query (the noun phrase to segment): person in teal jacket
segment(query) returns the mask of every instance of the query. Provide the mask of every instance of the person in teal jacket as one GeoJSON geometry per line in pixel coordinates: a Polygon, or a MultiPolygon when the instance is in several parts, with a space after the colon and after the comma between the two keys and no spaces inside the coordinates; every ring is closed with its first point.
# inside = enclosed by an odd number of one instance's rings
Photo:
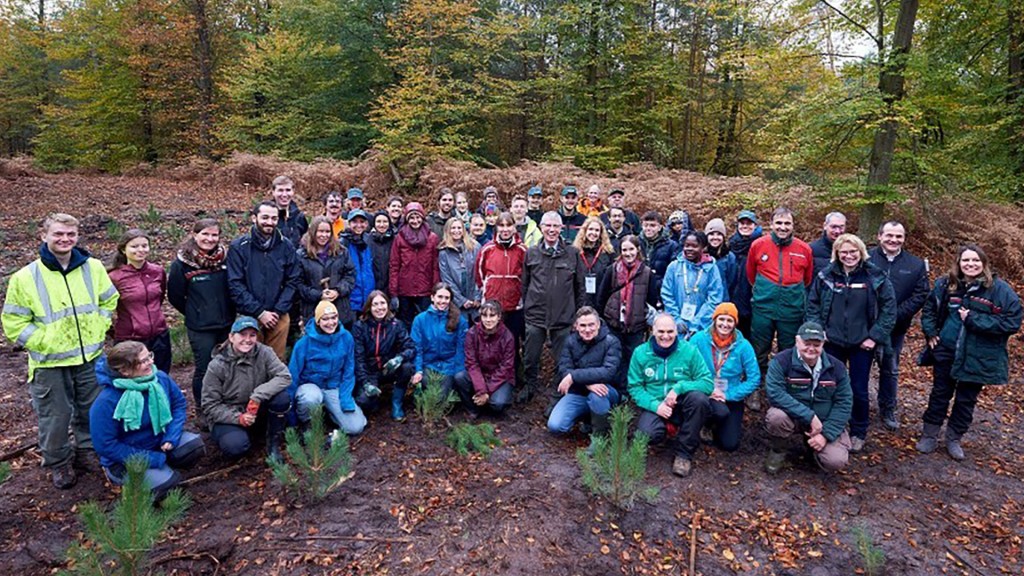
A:
{"type": "Polygon", "coordinates": [[[692,460],[700,444],[700,432],[710,411],[709,395],[714,391],[713,378],[697,349],[678,337],[675,319],[667,313],[661,313],[655,319],[653,325],[654,337],[635,350],[628,371],[628,388],[630,395],[641,411],[637,424],[637,433],[644,434],[655,444],[666,441],[669,422],[678,429],[673,448],[676,454],[672,469],[673,473],[682,477],[688,476],[692,468],[692,460]]]}
{"type": "Polygon", "coordinates": [[[664,305],[664,310],[676,320],[678,333],[688,339],[698,332],[707,329],[711,324],[713,311],[717,305],[723,301],[723,285],[720,272],[713,258],[707,254],[708,240],[702,231],[691,231],[682,238],[682,251],[679,257],[668,265],[661,288],[661,299],[664,305]]]}
{"type": "Polygon", "coordinates": [[[423,380],[425,370],[430,370],[442,376],[441,387],[446,397],[451,390],[456,376],[465,370],[464,342],[468,327],[468,322],[455,306],[451,306],[452,290],[446,283],[436,283],[431,292],[431,306],[416,316],[412,324],[411,337],[416,346],[415,371],[410,384],[419,388],[423,380]]]}
{"type": "Polygon", "coordinates": [[[725,302],[717,306],[713,314],[713,325],[697,334],[689,341],[700,353],[714,378],[714,390],[710,397],[710,418],[714,442],[720,449],[730,452],[737,450],[741,439],[745,399],[756,390],[760,382],[760,373],[755,353],[752,346],[737,329],[739,317],[737,308],[733,303],[725,302]]]}
{"type": "Polygon", "coordinates": [[[306,325],[306,333],[294,346],[289,364],[291,379],[289,394],[294,400],[298,419],[305,427],[311,419],[310,409],[321,404],[337,426],[347,434],[354,435],[362,432],[367,422],[363,413],[352,397],[355,382],[354,369],[354,343],[352,335],[340,324],[338,310],[330,301],[320,301],[315,310],[314,317],[306,325]]]}

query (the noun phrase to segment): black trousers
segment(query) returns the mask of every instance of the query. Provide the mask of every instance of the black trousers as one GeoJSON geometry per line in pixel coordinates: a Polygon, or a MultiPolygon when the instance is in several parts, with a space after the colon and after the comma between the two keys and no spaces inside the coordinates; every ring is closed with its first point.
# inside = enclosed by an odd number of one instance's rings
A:
{"type": "Polygon", "coordinates": [[[670,418],[664,419],[654,412],[642,410],[637,423],[637,433],[647,434],[651,444],[658,444],[667,440],[667,423],[671,422],[678,430],[672,445],[676,455],[691,460],[700,446],[700,432],[710,412],[710,401],[707,395],[696,391],[691,391],[679,396],[670,418]]]}
{"type": "Polygon", "coordinates": [[[973,413],[983,385],[955,380],[951,374],[952,363],[948,362],[938,362],[933,367],[933,387],[929,396],[928,404],[923,419],[926,424],[941,425],[946,421],[948,416],[947,429],[958,437],[966,433],[973,419],[973,413]],[[953,401],[952,412],[948,411],[951,399],[953,401]]]}
{"type": "Polygon", "coordinates": [[[712,428],[715,445],[727,452],[732,452],[738,449],[742,435],[742,428],[745,405],[744,401],[734,402],[720,402],[716,400],[711,400],[709,421],[712,428]]]}

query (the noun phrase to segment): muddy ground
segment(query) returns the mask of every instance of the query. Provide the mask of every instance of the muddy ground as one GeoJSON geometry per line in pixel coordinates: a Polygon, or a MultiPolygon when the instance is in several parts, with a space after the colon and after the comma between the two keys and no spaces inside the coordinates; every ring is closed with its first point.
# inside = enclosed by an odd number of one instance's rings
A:
{"type": "MultiPolygon", "coordinates": [[[[985,388],[965,444],[968,460],[956,464],[943,453],[921,456],[913,448],[930,383],[930,373],[911,364],[923,341],[915,328],[908,340],[900,398],[902,429],[892,434],[873,421],[867,447],[842,474],[829,475],[801,466],[769,478],[763,471],[762,413],[748,413],[742,447],[734,455],[704,448],[689,479],[671,475],[671,453],[652,449],[646,482],[661,489],[656,499],[622,514],[583,489],[574,451],[588,442],[582,434],[557,439],[545,433],[541,399],[494,421],[503,444],[487,458],[459,456],[412,418],[398,425],[382,413],[372,415],[365,434],[353,442],[354,476],[318,506],[302,506],[281,491],[257,453],[223,474],[210,474],[226,467],[213,447],[190,477],[205,476],[187,487],[194,503],[184,519],[155,547],[155,570],[170,574],[587,574],[684,574],[688,568],[691,536],[696,519],[696,565],[698,574],[808,574],[818,576],[865,573],[853,533],[861,529],[886,555],[881,574],[1023,574],[1024,513],[1021,339],[1011,339],[1011,386],[985,388]]],[[[167,262],[178,237],[171,228],[190,223],[199,212],[242,207],[254,194],[243,186],[215,186],[203,181],[153,177],[51,176],[31,174],[0,181],[0,192],[11,208],[0,215],[3,278],[31,259],[35,246],[33,228],[43,214],[58,207],[86,217],[84,244],[101,256],[111,254],[107,220],[143,224],[149,204],[151,225],[162,229],[153,260],[167,262]]],[[[85,476],[68,492],[52,488],[33,449],[10,459],[15,474],[0,490],[0,564],[6,574],[47,574],[64,567],[64,550],[82,533],[76,506],[87,499],[113,502],[113,491],[100,475],[85,476]]],[[[25,389],[25,357],[5,341],[0,347],[0,454],[32,444],[36,424],[25,389]]],[[[709,195],[763,190],[757,182],[708,180],[709,195]]],[[[176,366],[171,375],[188,389],[191,366],[176,366]]],[[[660,193],[637,201],[655,205],[673,202],[660,193]]],[[[715,204],[703,204],[694,213],[715,212],[715,204]]],[[[801,232],[809,239],[813,225],[803,225],[801,232]]],[[[702,177],[693,174],[688,181],[699,187],[702,177]]],[[[930,247],[912,244],[920,254],[930,247]]],[[[452,422],[466,419],[457,411],[452,422]]]]}

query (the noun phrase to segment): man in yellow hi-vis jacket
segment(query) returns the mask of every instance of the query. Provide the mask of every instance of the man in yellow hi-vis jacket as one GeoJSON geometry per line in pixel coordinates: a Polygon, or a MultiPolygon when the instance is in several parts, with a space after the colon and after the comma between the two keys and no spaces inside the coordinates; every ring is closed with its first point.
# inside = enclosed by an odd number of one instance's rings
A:
{"type": "Polygon", "coordinates": [[[5,336],[28,350],[28,382],[33,405],[38,417],[38,441],[43,457],[43,466],[50,469],[54,485],[62,489],[70,488],[76,481],[73,465],[85,466],[93,456],[89,427],[89,408],[99,392],[93,362],[101,354],[105,337],[119,296],[101,262],[76,246],[78,241],[78,220],[69,215],[54,213],[43,222],[38,258],[11,276],[1,317],[5,336]],[[73,431],[76,445],[73,450],[69,435],[69,425],[73,431]]]}

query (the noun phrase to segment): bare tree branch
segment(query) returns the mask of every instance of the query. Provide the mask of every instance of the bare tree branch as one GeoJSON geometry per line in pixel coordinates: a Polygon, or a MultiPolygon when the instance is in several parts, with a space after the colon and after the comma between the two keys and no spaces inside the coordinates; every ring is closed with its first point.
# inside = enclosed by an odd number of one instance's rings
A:
{"type": "Polygon", "coordinates": [[[825,0],[819,0],[819,2],[823,4],[854,26],[862,31],[873,40],[877,47],[880,43],[879,39],[867,28],[846,14],[837,7],[825,0]]]}

